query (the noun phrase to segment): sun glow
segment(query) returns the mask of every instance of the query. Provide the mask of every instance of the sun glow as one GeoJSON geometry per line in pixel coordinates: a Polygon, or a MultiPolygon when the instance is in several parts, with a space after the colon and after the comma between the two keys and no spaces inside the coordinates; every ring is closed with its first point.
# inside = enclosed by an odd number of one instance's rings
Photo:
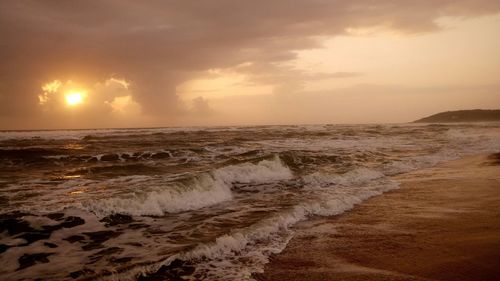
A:
{"type": "Polygon", "coordinates": [[[74,106],[78,105],[82,103],[84,98],[84,93],[75,91],[71,91],[73,92],[70,92],[65,95],[65,99],[66,103],[70,106],[74,106]]]}

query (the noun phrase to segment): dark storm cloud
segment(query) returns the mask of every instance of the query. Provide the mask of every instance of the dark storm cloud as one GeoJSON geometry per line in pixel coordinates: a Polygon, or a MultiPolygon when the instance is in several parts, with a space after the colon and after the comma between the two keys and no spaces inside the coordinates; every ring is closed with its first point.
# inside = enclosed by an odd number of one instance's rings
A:
{"type": "MultiPolygon", "coordinates": [[[[247,62],[265,66],[264,73],[247,69],[247,74],[255,75],[255,79],[274,83],[281,78],[289,80],[292,74],[276,71],[273,63],[285,61],[295,58],[295,50],[321,47],[320,36],[332,36],[344,33],[346,28],[367,27],[379,25],[409,33],[427,32],[439,29],[434,20],[443,16],[458,16],[469,17],[499,12],[500,1],[474,0],[430,0],[418,1],[366,0],[338,1],[333,0],[269,1],[236,1],[232,0],[196,1],[183,0],[175,1],[5,1],[0,1],[0,115],[9,116],[34,114],[38,110],[37,97],[42,83],[56,79],[66,80],[71,79],[91,83],[102,81],[112,76],[122,77],[130,81],[134,97],[147,114],[168,116],[178,114],[182,111],[174,88],[197,73],[212,68],[228,68],[247,62]]],[[[321,79],[331,77],[357,75],[350,73],[308,74],[310,79],[321,79]]]]}

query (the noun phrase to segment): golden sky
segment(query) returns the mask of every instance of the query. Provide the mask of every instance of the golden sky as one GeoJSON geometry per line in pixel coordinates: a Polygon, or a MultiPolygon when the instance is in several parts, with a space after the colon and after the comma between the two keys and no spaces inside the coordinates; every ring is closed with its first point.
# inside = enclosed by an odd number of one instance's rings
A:
{"type": "Polygon", "coordinates": [[[285,124],[406,122],[441,111],[473,108],[500,109],[500,1],[472,0],[376,1],[363,0],[343,1],[115,1],[106,1],[0,1],[0,129],[30,129],[163,126],[285,124]]]}

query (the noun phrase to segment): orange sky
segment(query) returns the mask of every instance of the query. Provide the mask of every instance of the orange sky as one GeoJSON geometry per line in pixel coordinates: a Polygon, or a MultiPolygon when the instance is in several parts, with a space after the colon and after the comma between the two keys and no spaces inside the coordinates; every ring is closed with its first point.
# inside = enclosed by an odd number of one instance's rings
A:
{"type": "Polygon", "coordinates": [[[406,122],[440,111],[477,108],[500,109],[500,1],[384,1],[305,1],[284,1],[167,1],[156,2],[118,1],[95,2],[83,1],[0,1],[0,60],[0,129],[23,129],[221,125],[406,122]]]}

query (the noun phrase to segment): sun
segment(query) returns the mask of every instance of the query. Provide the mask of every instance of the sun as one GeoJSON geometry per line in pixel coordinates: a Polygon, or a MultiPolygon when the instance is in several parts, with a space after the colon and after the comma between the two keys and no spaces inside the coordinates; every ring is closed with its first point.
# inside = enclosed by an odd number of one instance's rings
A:
{"type": "Polygon", "coordinates": [[[84,94],[84,93],[76,91],[72,91],[65,94],[65,100],[68,106],[75,106],[80,104],[83,102],[84,94]]]}

